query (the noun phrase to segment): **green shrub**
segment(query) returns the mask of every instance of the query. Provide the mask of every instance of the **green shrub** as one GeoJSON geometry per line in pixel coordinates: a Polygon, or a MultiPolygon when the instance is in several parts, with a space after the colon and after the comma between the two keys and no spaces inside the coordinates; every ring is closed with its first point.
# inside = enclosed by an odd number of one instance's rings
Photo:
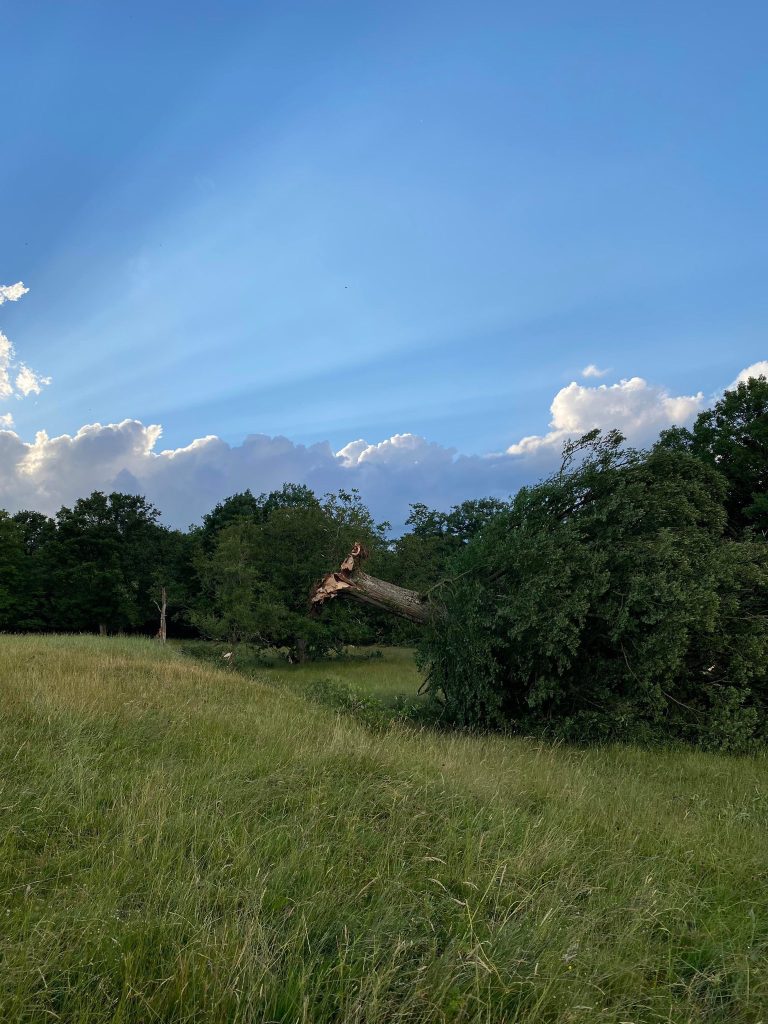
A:
{"type": "Polygon", "coordinates": [[[684,739],[708,746],[743,751],[764,737],[768,682],[768,624],[766,620],[768,585],[768,545],[747,539],[739,544],[725,537],[724,484],[721,474],[686,452],[659,449],[649,454],[623,449],[621,435],[592,433],[567,450],[562,471],[545,483],[521,491],[507,510],[496,515],[455,561],[453,582],[439,589],[440,608],[421,648],[432,699],[441,703],[448,718],[456,723],[549,732],[579,741],[684,739]]]}

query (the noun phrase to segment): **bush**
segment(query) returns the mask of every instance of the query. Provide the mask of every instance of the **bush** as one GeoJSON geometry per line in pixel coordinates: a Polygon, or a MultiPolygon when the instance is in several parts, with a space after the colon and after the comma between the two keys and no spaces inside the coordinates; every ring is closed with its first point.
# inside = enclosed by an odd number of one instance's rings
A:
{"type": "Polygon", "coordinates": [[[709,747],[743,750],[764,738],[768,692],[767,545],[750,539],[737,543],[725,537],[724,482],[720,473],[684,451],[661,449],[645,454],[622,448],[621,435],[592,433],[567,450],[562,470],[546,483],[520,491],[507,512],[500,512],[455,560],[453,582],[439,589],[440,606],[421,649],[432,698],[442,704],[447,717],[459,724],[544,731],[581,741],[685,739],[709,747]]]}

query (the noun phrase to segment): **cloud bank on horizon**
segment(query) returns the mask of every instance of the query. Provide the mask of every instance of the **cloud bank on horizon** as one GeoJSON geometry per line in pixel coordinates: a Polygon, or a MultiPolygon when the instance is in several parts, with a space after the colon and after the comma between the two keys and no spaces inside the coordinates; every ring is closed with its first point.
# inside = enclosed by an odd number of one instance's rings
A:
{"type": "Polygon", "coordinates": [[[645,443],[667,425],[689,423],[703,405],[703,395],[673,397],[637,377],[614,385],[586,388],[573,383],[559,391],[552,404],[552,430],[544,436],[525,438],[502,453],[469,456],[410,433],[398,434],[374,445],[357,439],[335,453],[327,442],[304,446],[283,437],[253,435],[234,446],[215,436],[200,437],[183,448],[157,450],[163,428],[136,420],[84,426],[74,435],[51,437],[41,430],[33,442],[25,442],[5,423],[0,432],[0,505],[8,509],[32,508],[49,514],[94,490],[118,490],[143,494],[163,511],[166,523],[186,527],[228,495],[249,488],[256,492],[272,490],[287,481],[305,483],[319,492],[357,486],[377,516],[402,525],[410,502],[420,501],[443,508],[467,498],[488,495],[505,496],[548,473],[556,466],[562,440],[595,427],[619,426],[633,443],[645,443]]]}
{"type": "MultiPolygon", "coordinates": [[[[95,490],[141,493],[162,510],[166,523],[183,527],[198,519],[225,497],[248,488],[257,493],[277,488],[286,482],[305,483],[319,493],[356,486],[376,516],[400,526],[405,520],[409,503],[418,501],[441,509],[471,497],[510,495],[522,485],[536,481],[556,467],[564,441],[596,428],[618,428],[633,445],[648,444],[665,427],[690,424],[705,405],[704,393],[676,396],[638,376],[610,384],[586,385],[572,382],[558,391],[550,406],[551,418],[548,433],[523,437],[502,452],[470,456],[412,433],[400,433],[377,443],[356,439],[335,452],[327,441],[305,446],[282,436],[248,435],[240,445],[230,445],[215,434],[200,438],[181,448],[158,450],[163,427],[130,419],[108,424],[86,424],[73,435],[50,436],[42,429],[30,443],[14,432],[11,412],[0,412],[0,506],[12,512],[25,507],[50,514],[95,490]]],[[[0,331],[0,401],[37,394],[51,381],[16,360],[12,343],[0,331]]],[[[19,299],[29,291],[22,283],[0,287],[0,304],[19,299]]],[[[768,372],[767,359],[742,369],[732,384],[768,372]]],[[[590,364],[581,372],[584,378],[605,376],[609,372],[590,364]]]]}

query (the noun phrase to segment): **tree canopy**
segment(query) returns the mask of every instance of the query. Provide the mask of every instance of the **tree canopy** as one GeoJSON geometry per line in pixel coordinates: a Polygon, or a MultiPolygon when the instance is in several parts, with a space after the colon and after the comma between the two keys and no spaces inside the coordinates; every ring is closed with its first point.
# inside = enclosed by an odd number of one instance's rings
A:
{"type": "Polygon", "coordinates": [[[735,388],[728,390],[712,409],[702,412],[697,418],[691,431],[676,428],[662,434],[659,446],[685,449],[717,469],[726,482],[727,488],[725,503],[730,528],[735,534],[752,527],[764,533],[768,532],[768,381],[764,375],[738,383],[735,388]]]}
{"type": "Polygon", "coordinates": [[[719,471],[687,451],[660,448],[646,455],[623,447],[620,435],[590,435],[568,454],[578,461],[542,484],[524,489],[453,562],[453,576],[436,598],[440,605],[423,648],[434,698],[443,701],[450,720],[466,725],[502,725],[583,739],[640,738],[669,735],[736,747],[764,734],[768,696],[768,547],[751,539],[736,543],[726,533],[727,482],[719,471]]]}

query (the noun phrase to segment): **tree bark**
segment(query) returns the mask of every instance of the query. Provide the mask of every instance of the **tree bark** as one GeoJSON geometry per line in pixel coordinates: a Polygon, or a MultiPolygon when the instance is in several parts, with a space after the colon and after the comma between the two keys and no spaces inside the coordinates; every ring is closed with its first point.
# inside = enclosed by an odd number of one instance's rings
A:
{"type": "Polygon", "coordinates": [[[329,573],[315,586],[310,597],[310,605],[313,610],[319,609],[325,602],[343,594],[384,611],[396,614],[409,620],[424,625],[432,618],[433,610],[425,596],[417,591],[407,589],[368,575],[359,568],[368,553],[360,543],[356,543],[338,571],[329,573]]]}
{"type": "Polygon", "coordinates": [[[307,640],[303,637],[298,637],[295,641],[295,646],[297,662],[299,664],[304,664],[307,660],[307,640]]]}
{"type": "Polygon", "coordinates": [[[167,631],[166,621],[167,599],[167,594],[165,586],[161,587],[161,603],[154,602],[160,614],[160,619],[159,628],[156,637],[162,643],[166,643],[167,631]]]}

